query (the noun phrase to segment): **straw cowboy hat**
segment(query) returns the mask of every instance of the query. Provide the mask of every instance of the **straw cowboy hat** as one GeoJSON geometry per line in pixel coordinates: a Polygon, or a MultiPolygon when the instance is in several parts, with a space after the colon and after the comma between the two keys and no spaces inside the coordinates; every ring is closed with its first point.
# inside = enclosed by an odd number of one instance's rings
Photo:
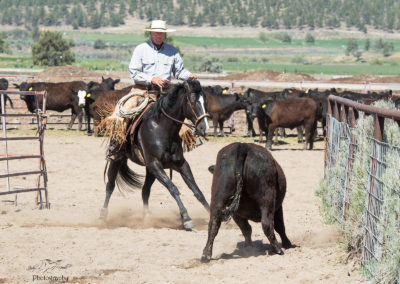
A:
{"type": "Polygon", "coordinates": [[[163,32],[167,33],[168,32],[173,32],[177,30],[171,29],[167,29],[166,24],[166,22],[161,20],[153,20],[151,23],[151,24],[150,28],[146,28],[145,31],[154,32],[163,32]]]}

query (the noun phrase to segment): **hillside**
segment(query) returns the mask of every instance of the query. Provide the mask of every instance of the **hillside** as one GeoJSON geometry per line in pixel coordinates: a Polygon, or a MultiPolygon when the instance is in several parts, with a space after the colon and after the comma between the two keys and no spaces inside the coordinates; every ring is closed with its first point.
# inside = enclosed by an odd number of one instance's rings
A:
{"type": "Polygon", "coordinates": [[[366,32],[371,29],[376,29],[389,32],[400,30],[400,2],[395,0],[382,1],[378,0],[306,0],[298,1],[276,0],[217,0],[213,1],[197,0],[168,0],[164,1],[152,0],[111,0],[107,1],[85,0],[81,1],[67,0],[50,0],[46,1],[26,0],[15,1],[11,0],[1,0],[0,5],[0,21],[1,25],[25,26],[33,29],[39,25],[51,27],[64,25],[77,29],[86,28],[99,29],[105,27],[117,27],[123,25],[130,18],[147,21],[160,18],[166,20],[169,24],[180,26],[186,25],[196,27],[202,26],[221,27],[225,26],[246,27],[260,27],[274,30],[283,29],[303,29],[328,28],[335,29],[340,27],[353,28],[366,32]]]}

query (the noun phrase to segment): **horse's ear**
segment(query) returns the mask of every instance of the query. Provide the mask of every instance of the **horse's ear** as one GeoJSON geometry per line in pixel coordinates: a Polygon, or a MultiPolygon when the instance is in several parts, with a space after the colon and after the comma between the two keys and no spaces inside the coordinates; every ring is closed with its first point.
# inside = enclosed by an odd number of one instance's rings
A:
{"type": "Polygon", "coordinates": [[[106,81],[105,80],[103,76],[102,77],[102,82],[106,81]]]}
{"type": "Polygon", "coordinates": [[[16,87],[14,88],[20,89],[20,85],[19,85],[15,83],[13,85],[16,87]]]}

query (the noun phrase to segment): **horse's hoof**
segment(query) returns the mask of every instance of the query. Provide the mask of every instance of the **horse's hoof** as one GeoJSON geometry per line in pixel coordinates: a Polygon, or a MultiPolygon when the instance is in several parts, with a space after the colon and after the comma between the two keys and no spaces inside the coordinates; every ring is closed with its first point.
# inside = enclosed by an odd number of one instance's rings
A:
{"type": "Polygon", "coordinates": [[[194,228],[194,224],[192,220],[187,220],[189,221],[185,221],[183,224],[184,228],[186,231],[190,231],[194,228]]]}
{"type": "Polygon", "coordinates": [[[292,248],[296,247],[288,240],[287,241],[283,241],[282,243],[282,247],[286,249],[292,248]]]}
{"type": "Polygon", "coordinates": [[[144,223],[149,222],[151,219],[151,215],[149,211],[148,210],[144,210],[143,213],[143,217],[142,215],[143,221],[144,223]]]}
{"type": "Polygon", "coordinates": [[[211,257],[204,255],[202,256],[200,261],[203,263],[209,263],[211,259],[211,257]]]}
{"type": "Polygon", "coordinates": [[[100,214],[99,219],[103,221],[106,221],[108,213],[108,209],[106,208],[102,208],[100,212],[100,214]]]}

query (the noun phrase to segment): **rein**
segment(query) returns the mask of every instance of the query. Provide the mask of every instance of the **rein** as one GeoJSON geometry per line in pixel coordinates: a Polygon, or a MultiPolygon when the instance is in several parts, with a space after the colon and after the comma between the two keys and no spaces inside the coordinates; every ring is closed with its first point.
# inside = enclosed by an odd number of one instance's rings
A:
{"type": "Polygon", "coordinates": [[[174,118],[167,114],[165,110],[162,107],[161,110],[162,112],[165,116],[174,121],[184,125],[191,129],[192,131],[196,131],[195,130],[197,126],[201,121],[203,119],[206,117],[210,117],[211,116],[207,113],[204,114],[198,117],[197,117],[196,113],[193,108],[191,104],[189,103],[190,108],[196,118],[196,122],[195,122],[194,126],[193,126],[189,124],[174,118]]]}
{"type": "MultiPolygon", "coordinates": [[[[195,130],[195,127],[191,125],[179,120],[174,118],[167,114],[163,108],[161,108],[162,113],[168,118],[174,121],[184,125],[188,127],[192,130],[195,130]]],[[[197,124],[197,121],[196,122],[197,124]]]]}

